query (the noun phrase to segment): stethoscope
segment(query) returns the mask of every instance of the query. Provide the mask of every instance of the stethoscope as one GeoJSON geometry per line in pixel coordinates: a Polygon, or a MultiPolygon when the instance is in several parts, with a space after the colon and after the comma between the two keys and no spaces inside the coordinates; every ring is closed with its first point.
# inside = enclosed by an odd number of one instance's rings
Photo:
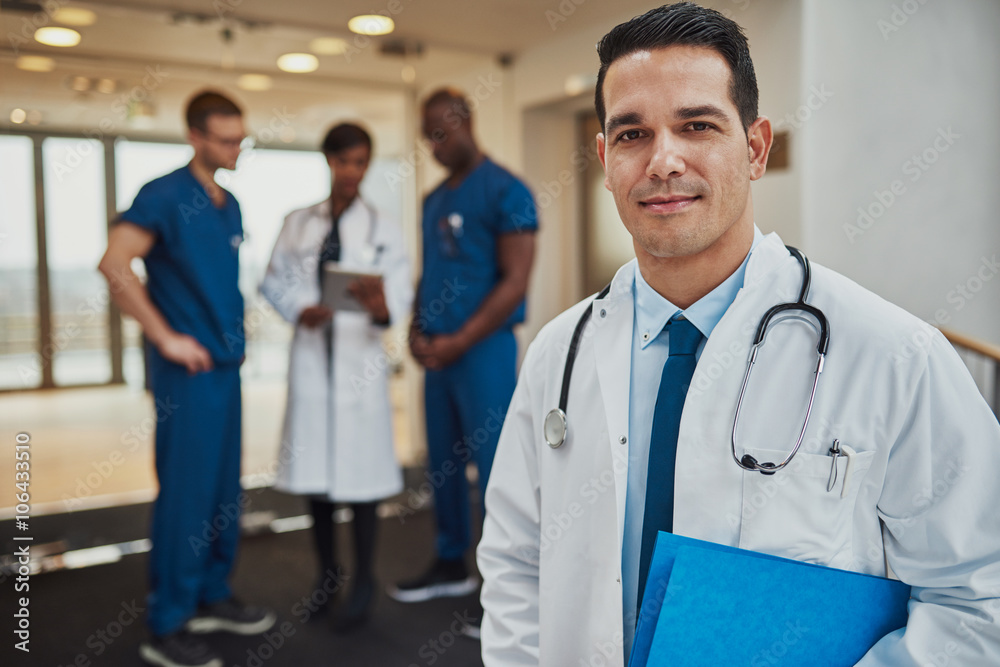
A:
{"type": "MultiPolygon", "coordinates": [[[[736,408],[731,441],[733,459],[740,468],[765,474],[773,474],[788,465],[800,448],[808,425],[817,389],[819,378],[822,372],[829,343],[829,329],[827,319],[821,310],[805,302],[811,283],[811,269],[809,261],[798,249],[786,245],[788,250],[802,266],[803,276],[800,292],[796,302],[775,305],[766,312],[759,322],[751,349],[736,408]],[[813,384],[804,420],[796,443],[786,458],[778,464],[771,462],[759,463],[751,454],[746,454],[741,458],[737,456],[736,434],[746,389],[754,366],[759,348],[763,345],[772,320],[781,315],[774,323],[789,319],[797,319],[813,324],[812,320],[803,317],[803,313],[813,317],[820,333],[817,345],[818,356],[813,384]]],[[[546,442],[553,449],[560,447],[565,441],[568,430],[566,411],[571,376],[583,331],[592,316],[594,302],[607,296],[610,290],[609,284],[597,295],[578,320],[567,354],[558,408],[549,411],[543,422],[543,434],[546,442]]]]}

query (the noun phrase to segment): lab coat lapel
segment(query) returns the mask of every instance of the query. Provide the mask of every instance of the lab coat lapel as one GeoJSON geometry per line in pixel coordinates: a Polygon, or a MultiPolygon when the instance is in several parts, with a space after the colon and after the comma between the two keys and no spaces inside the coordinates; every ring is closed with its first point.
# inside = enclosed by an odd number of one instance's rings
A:
{"type": "Polygon", "coordinates": [[[678,440],[675,483],[674,532],[734,547],[739,543],[742,509],[742,491],[745,475],[732,459],[731,436],[736,404],[754,332],[763,313],[777,302],[795,300],[797,294],[792,293],[794,281],[778,280],[783,274],[779,270],[794,261],[776,234],[770,234],[755,247],[747,266],[743,288],[713,331],[702,351],[685,403],[678,440]]]}
{"type": "Polygon", "coordinates": [[[593,344],[590,348],[597,370],[598,379],[607,422],[607,443],[610,453],[614,475],[619,550],[622,543],[628,471],[628,446],[620,440],[628,435],[629,401],[634,302],[632,292],[636,262],[634,260],[620,268],[614,279],[608,296],[594,302],[592,318],[593,344]]]}

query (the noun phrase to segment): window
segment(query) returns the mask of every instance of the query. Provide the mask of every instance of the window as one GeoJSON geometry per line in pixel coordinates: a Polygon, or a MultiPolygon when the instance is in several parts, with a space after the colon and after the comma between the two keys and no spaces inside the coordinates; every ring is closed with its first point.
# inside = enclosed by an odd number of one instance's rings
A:
{"type": "Polygon", "coordinates": [[[4,164],[4,176],[0,180],[0,331],[0,389],[24,389],[38,387],[42,384],[41,361],[39,353],[40,328],[38,306],[36,209],[35,201],[33,145],[31,138],[21,136],[0,136],[0,164],[4,164]]]}
{"type": "Polygon", "coordinates": [[[47,251],[52,306],[52,344],[43,348],[43,353],[51,347],[54,383],[59,386],[110,382],[111,378],[111,358],[108,308],[109,296],[105,280],[96,268],[106,248],[107,220],[104,168],[104,145],[96,140],[76,138],[47,138],[42,143],[45,203],[47,251]]]}

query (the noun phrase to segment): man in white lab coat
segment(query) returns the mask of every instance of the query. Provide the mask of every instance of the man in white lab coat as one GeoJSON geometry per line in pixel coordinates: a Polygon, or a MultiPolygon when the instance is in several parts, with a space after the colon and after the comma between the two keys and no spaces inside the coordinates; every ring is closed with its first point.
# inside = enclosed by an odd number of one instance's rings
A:
{"type": "Polygon", "coordinates": [[[771,123],[757,114],[757,86],[746,40],[738,26],[713,10],[684,3],[658,8],[615,28],[601,40],[596,105],[603,132],[597,136],[598,150],[623,223],[633,236],[636,259],[619,269],[607,294],[579,303],[546,326],[529,348],[506,420],[486,497],[488,513],[477,557],[484,580],[483,656],[486,665],[622,666],[630,655],[640,597],[646,529],[660,530],[818,564],[883,576],[891,572],[913,587],[907,626],[882,638],[858,665],[1000,665],[1000,495],[994,473],[1000,466],[1000,428],[957,355],[937,330],[828,269],[814,265],[807,301],[824,312],[830,327],[829,348],[808,428],[793,462],[772,476],[744,470],[734,459],[780,462],[798,439],[815,373],[817,335],[812,325],[796,319],[771,326],[747,390],[733,454],[732,435],[735,409],[756,325],[769,307],[798,298],[804,269],[775,235],[762,236],[754,222],[750,182],[763,176],[772,140],[771,123]],[[693,327],[697,361],[671,438],[661,438],[659,396],[668,394],[666,365],[673,336],[693,327]],[[566,404],[568,431],[561,447],[548,446],[542,427],[548,412],[559,405],[567,354],[575,326],[593,301],[592,316],[580,340],[566,404]],[[673,487],[666,520],[648,521],[651,498],[673,487]],[[850,456],[829,456],[835,438],[850,456]],[[832,469],[839,475],[832,491],[827,490],[832,469]]]}

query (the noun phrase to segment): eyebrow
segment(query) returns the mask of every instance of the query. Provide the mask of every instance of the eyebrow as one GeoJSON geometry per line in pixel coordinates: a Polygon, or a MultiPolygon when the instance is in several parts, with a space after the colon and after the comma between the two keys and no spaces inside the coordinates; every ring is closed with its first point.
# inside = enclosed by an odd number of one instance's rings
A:
{"type": "MultiPolygon", "coordinates": [[[[675,115],[680,120],[688,120],[707,117],[727,122],[731,120],[723,110],[714,105],[707,104],[693,107],[685,107],[676,111],[675,115]]],[[[616,130],[623,126],[641,124],[643,120],[642,115],[637,112],[627,112],[609,118],[606,122],[605,134],[610,135],[616,130]]]]}
{"type": "Polygon", "coordinates": [[[621,126],[641,124],[642,120],[641,114],[634,112],[628,112],[611,117],[607,120],[605,126],[605,134],[610,135],[621,126]]]}
{"type": "Polygon", "coordinates": [[[686,107],[678,110],[676,116],[682,120],[688,120],[701,117],[710,117],[722,121],[730,121],[729,116],[720,108],[710,104],[693,107],[686,107]]]}

